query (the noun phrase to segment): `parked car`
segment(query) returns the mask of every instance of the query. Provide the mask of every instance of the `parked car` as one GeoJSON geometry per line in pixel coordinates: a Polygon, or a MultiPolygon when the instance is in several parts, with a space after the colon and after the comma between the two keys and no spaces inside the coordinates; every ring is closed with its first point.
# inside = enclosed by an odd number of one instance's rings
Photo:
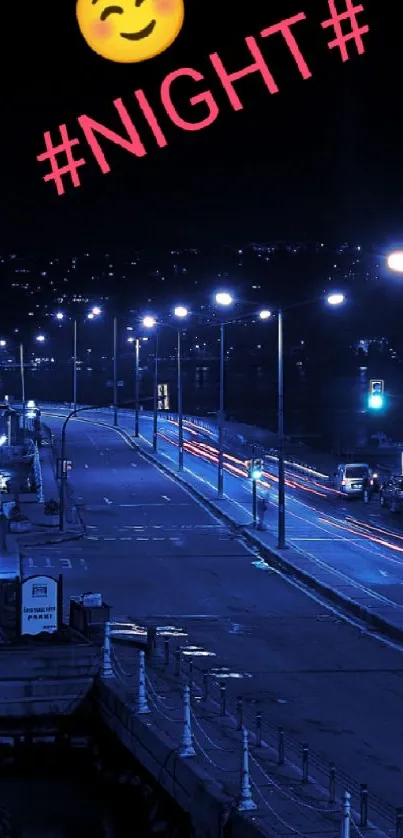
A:
{"type": "Polygon", "coordinates": [[[340,493],[345,495],[349,498],[354,497],[362,498],[367,487],[369,486],[371,478],[371,471],[369,465],[364,463],[350,463],[348,464],[340,464],[335,475],[335,485],[340,493]]]}
{"type": "Polygon", "coordinates": [[[403,475],[395,475],[388,478],[383,484],[380,491],[380,505],[385,508],[390,508],[392,512],[398,512],[403,510],[403,475]]]}

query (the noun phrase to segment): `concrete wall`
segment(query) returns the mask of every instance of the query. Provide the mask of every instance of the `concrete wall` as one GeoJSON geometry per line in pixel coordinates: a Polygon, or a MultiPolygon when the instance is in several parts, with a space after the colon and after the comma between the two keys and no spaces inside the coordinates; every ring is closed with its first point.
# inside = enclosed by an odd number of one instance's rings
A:
{"type": "Polygon", "coordinates": [[[232,799],[226,792],[224,785],[213,782],[194,759],[181,759],[177,753],[177,743],[172,742],[150,717],[135,715],[134,708],[129,706],[127,696],[113,681],[108,682],[98,679],[95,688],[96,701],[103,720],[134,757],[155,780],[191,818],[194,831],[194,838],[223,838],[227,834],[234,838],[261,838],[262,834],[255,824],[232,810],[232,799]],[[229,816],[228,833],[224,828],[224,824],[229,816]]]}
{"type": "Polygon", "coordinates": [[[84,699],[92,687],[100,665],[100,650],[85,642],[82,643],[63,645],[57,643],[45,645],[27,645],[20,648],[13,646],[0,648],[0,717],[17,718],[30,716],[72,713],[84,699]]]}

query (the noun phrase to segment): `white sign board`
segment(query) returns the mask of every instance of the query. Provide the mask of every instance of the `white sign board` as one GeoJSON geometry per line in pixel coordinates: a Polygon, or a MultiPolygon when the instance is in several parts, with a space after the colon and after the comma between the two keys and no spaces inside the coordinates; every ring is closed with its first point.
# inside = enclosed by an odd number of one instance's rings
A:
{"type": "Polygon", "coordinates": [[[45,576],[35,576],[25,580],[22,585],[21,632],[24,634],[36,635],[44,631],[51,633],[57,631],[58,625],[58,582],[51,577],[45,576]]]}

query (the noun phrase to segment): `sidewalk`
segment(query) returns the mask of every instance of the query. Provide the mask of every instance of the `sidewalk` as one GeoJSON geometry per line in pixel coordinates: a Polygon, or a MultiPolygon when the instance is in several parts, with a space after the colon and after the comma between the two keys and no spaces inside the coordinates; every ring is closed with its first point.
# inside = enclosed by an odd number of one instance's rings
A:
{"type": "Polygon", "coordinates": [[[20,506],[22,512],[32,522],[32,531],[18,535],[18,542],[21,547],[57,543],[81,538],[83,534],[83,527],[77,515],[74,518],[74,508],[68,496],[66,520],[66,530],[60,534],[58,527],[58,517],[49,516],[45,514],[45,503],[50,500],[58,501],[59,495],[59,489],[56,477],[55,457],[51,445],[45,445],[39,448],[39,455],[42,483],[43,501],[39,501],[37,494],[29,496],[21,496],[20,506]]]}
{"type": "MultiPolygon", "coordinates": [[[[180,646],[180,663],[178,672],[178,655],[173,649],[174,637],[170,642],[168,628],[157,631],[156,646],[151,656],[146,657],[146,698],[150,711],[149,715],[136,717],[165,741],[171,741],[170,754],[180,746],[183,735],[183,689],[188,684],[191,688],[191,706],[190,723],[195,756],[185,759],[188,769],[205,772],[208,781],[206,785],[219,790],[227,813],[234,821],[235,834],[244,836],[263,835],[315,835],[322,838],[340,833],[342,796],[346,790],[352,794],[352,826],[361,823],[356,807],[359,799],[354,782],[347,777],[337,777],[334,787],[330,776],[319,774],[313,758],[291,750],[289,740],[278,731],[272,732],[265,719],[259,721],[254,708],[237,704],[232,699],[224,698],[221,685],[208,675],[209,661],[197,655],[195,638],[189,636],[180,646]],[[242,726],[248,728],[250,787],[252,799],[257,805],[256,810],[246,813],[236,813],[236,805],[241,793],[242,726]],[[330,779],[329,789],[323,784],[330,779]]],[[[139,674],[137,649],[115,640],[112,625],[112,646],[111,663],[115,680],[107,679],[103,688],[123,697],[128,706],[135,709],[138,693],[139,674]]],[[[376,809],[376,824],[368,822],[368,827],[374,835],[393,835],[393,822],[386,813],[376,809]]],[[[168,775],[172,767],[165,758],[165,769],[168,775]]]]}

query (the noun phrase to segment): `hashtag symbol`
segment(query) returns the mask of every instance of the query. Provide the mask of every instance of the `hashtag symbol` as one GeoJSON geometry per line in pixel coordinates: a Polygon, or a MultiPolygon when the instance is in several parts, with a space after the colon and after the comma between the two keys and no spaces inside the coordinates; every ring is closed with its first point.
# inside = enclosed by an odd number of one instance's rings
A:
{"type": "Polygon", "coordinates": [[[71,149],[80,142],[78,138],[70,139],[68,133],[66,124],[59,125],[61,143],[54,145],[49,131],[44,133],[45,146],[46,151],[37,156],[37,162],[49,161],[51,172],[43,177],[44,182],[54,181],[58,195],[63,195],[65,191],[63,180],[64,176],[69,175],[71,179],[73,186],[77,187],[81,185],[80,179],[78,173],[78,168],[87,162],[83,159],[75,160],[71,149]],[[67,161],[65,165],[59,166],[58,159],[60,154],[64,154],[67,161]]]}
{"type": "Polygon", "coordinates": [[[349,60],[349,55],[347,45],[349,41],[354,40],[358,54],[362,55],[365,51],[362,35],[369,33],[369,25],[359,26],[357,20],[357,15],[365,10],[363,5],[354,6],[352,0],[345,0],[345,11],[339,14],[336,9],[335,0],[328,0],[328,4],[331,15],[330,19],[325,21],[321,24],[324,29],[332,26],[336,36],[334,40],[328,43],[329,50],[337,46],[340,50],[341,56],[343,62],[349,60]],[[350,23],[351,31],[347,34],[343,34],[342,23],[346,21],[350,23]]]}

